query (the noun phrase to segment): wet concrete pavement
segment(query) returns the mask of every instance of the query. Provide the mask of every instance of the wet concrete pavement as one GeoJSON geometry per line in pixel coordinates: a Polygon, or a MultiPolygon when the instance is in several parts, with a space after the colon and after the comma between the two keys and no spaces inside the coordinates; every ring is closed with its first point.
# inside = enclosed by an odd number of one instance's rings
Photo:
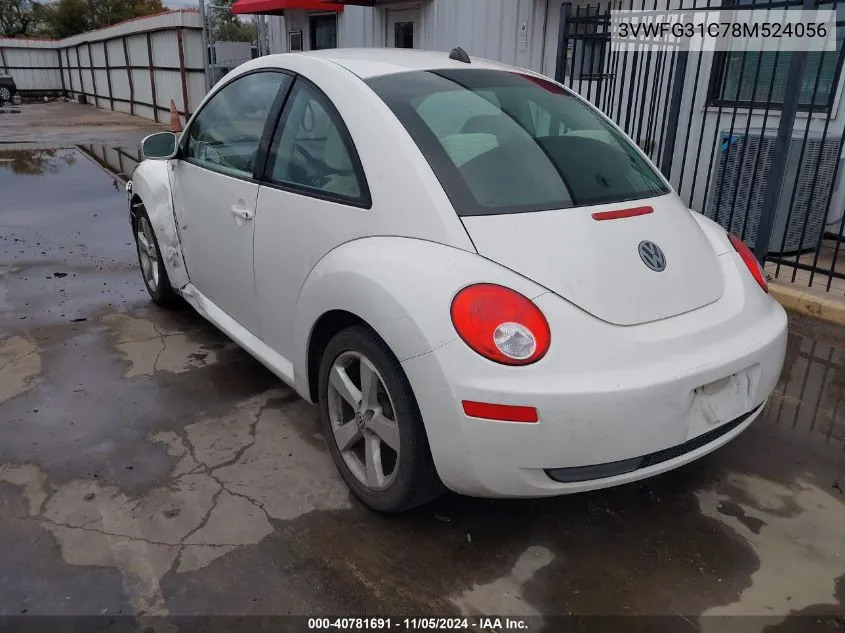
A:
{"type": "MultiPolygon", "coordinates": [[[[845,333],[795,319],[783,377],[763,416],[748,431],[718,452],[673,473],[616,489],[543,501],[489,501],[450,496],[401,517],[376,516],[353,500],[334,469],[318,429],[317,412],[191,310],[165,312],[149,304],[137,268],[121,183],[98,163],[114,162],[116,142],[129,162],[143,133],[130,119],[107,129],[79,127],[71,144],[42,125],[40,139],[59,151],[10,150],[0,143],[0,615],[27,614],[510,614],[538,616],[538,627],[558,631],[551,615],[682,615],[691,629],[720,631],[739,621],[745,630],[812,630],[813,619],[783,620],[790,615],[845,613],[845,333]],[[709,616],[737,614],[765,617],[726,620],[709,616]]],[[[0,118],[0,141],[9,129],[0,118]]]]}

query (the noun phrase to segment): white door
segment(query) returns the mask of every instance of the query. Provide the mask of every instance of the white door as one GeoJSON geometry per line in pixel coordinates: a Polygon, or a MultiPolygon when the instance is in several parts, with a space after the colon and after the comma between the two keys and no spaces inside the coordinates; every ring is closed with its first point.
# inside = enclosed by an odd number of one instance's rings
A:
{"type": "Polygon", "coordinates": [[[260,188],[255,237],[255,278],[264,340],[275,352],[288,359],[293,357],[293,318],[298,297],[307,276],[324,255],[339,245],[366,234],[371,228],[367,221],[370,198],[359,160],[340,116],[324,94],[310,84],[301,80],[296,82],[287,101],[271,146],[265,181],[260,188]]]}
{"type": "Polygon", "coordinates": [[[396,48],[420,48],[419,35],[419,10],[411,9],[413,10],[387,10],[387,22],[386,46],[396,48]]]}
{"type": "Polygon", "coordinates": [[[253,174],[268,115],[281,88],[288,88],[290,76],[276,72],[261,72],[246,75],[228,84],[211,97],[186,130],[181,160],[172,161],[173,199],[181,234],[184,257],[191,283],[220,309],[257,337],[261,337],[254,286],[253,247],[254,224],[258,191],[253,174]]]}

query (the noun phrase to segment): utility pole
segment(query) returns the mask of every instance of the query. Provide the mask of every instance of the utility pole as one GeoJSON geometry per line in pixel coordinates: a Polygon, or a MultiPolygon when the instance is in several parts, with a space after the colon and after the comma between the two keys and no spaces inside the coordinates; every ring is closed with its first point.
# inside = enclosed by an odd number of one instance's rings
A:
{"type": "Polygon", "coordinates": [[[212,87],[212,80],[210,64],[209,38],[208,35],[208,24],[206,14],[205,0],[199,0],[199,11],[202,23],[202,41],[205,79],[206,91],[210,91],[212,87]]]}

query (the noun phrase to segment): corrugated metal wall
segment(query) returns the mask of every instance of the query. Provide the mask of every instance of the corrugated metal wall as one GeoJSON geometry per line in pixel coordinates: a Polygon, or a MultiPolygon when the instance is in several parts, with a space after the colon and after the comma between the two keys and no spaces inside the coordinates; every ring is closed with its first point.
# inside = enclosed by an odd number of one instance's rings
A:
{"type": "Polygon", "coordinates": [[[55,86],[61,87],[61,77],[59,59],[55,46],[55,42],[48,40],[20,40],[0,38],[0,72],[5,72],[13,76],[19,90],[38,91],[56,90],[55,86]]]}
{"type": "Polygon", "coordinates": [[[384,45],[384,29],[380,11],[367,7],[349,5],[339,17],[338,32],[338,45],[342,47],[375,47],[384,45]]]}
{"type": "Polygon", "coordinates": [[[544,0],[435,0],[421,4],[421,48],[448,51],[457,46],[461,46],[472,56],[484,57],[517,66],[539,71],[543,70],[543,46],[545,30],[546,4],[544,0]]]}
{"type": "MultiPolygon", "coordinates": [[[[382,2],[373,8],[350,5],[338,14],[338,47],[381,47],[386,45],[386,25],[391,11],[416,11],[418,18],[415,46],[423,49],[448,51],[460,45],[473,56],[483,57],[542,72],[554,69],[560,0],[423,0],[417,4],[382,2]],[[554,6],[552,20],[546,21],[549,2],[554,6]]],[[[311,50],[309,16],[316,13],[303,10],[285,10],[284,25],[276,24],[285,36],[274,39],[273,52],[287,52],[287,33],[302,29],[304,50],[311,50]]]]}
{"type": "Polygon", "coordinates": [[[62,40],[24,40],[0,38],[0,67],[5,67],[14,78],[19,90],[66,93],[72,96],[85,95],[90,102],[98,107],[126,112],[157,120],[166,120],[171,98],[182,115],[191,114],[206,94],[200,18],[198,12],[182,10],[130,21],[62,40]]]}

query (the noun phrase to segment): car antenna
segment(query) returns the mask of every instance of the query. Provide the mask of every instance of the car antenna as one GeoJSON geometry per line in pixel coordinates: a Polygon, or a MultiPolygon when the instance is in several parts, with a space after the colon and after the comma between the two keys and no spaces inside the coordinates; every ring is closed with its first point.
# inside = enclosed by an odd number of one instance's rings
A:
{"type": "Polygon", "coordinates": [[[464,49],[460,47],[456,47],[450,52],[449,57],[450,59],[458,61],[469,64],[471,63],[471,59],[467,53],[464,49]]]}

